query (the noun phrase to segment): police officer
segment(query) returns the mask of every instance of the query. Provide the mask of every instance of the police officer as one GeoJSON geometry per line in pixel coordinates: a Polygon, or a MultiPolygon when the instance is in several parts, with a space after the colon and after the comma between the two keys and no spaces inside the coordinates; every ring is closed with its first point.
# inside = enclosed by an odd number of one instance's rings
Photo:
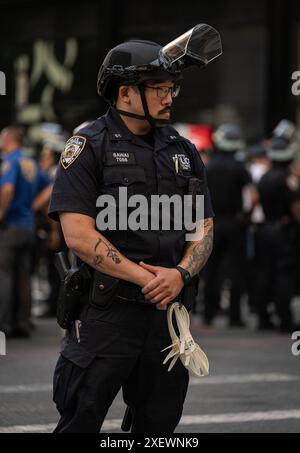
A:
{"type": "MultiPolygon", "coordinates": [[[[243,273],[245,263],[246,245],[245,226],[243,220],[243,191],[248,185],[250,194],[254,192],[251,183],[251,178],[244,165],[236,160],[235,156],[237,152],[244,149],[245,145],[241,130],[236,124],[226,123],[218,128],[213,135],[215,151],[207,165],[207,175],[216,217],[214,249],[204,273],[205,284],[204,297],[205,321],[209,325],[217,313],[219,304],[221,289],[226,277],[230,282],[230,300],[229,319],[231,327],[239,327],[243,325],[241,320],[240,303],[243,287],[243,273]]],[[[254,194],[250,197],[254,200],[254,194]]]]}
{"type": "MultiPolygon", "coordinates": [[[[109,52],[100,69],[98,80],[98,93],[110,102],[108,113],[81,130],[67,142],[57,174],[49,215],[61,221],[66,242],[70,249],[94,271],[89,296],[89,302],[80,313],[80,322],[67,332],[62,351],[54,374],[54,398],[61,417],[55,432],[98,432],[109,408],[121,387],[123,396],[133,415],[132,431],[138,433],[173,432],[180,420],[188,384],[188,371],[178,362],[170,374],[162,364],[164,357],[160,350],[170,345],[166,314],[167,305],[178,298],[184,286],[202,269],[211,252],[213,216],[205,175],[204,166],[194,146],[180,135],[169,124],[172,103],[179,91],[178,82],[182,72],[177,64],[169,66],[156,64],[163,48],[156,43],[136,40],[120,44],[109,52]],[[185,229],[133,229],[121,226],[117,216],[116,228],[104,230],[96,219],[102,211],[96,207],[98,195],[111,195],[116,201],[117,212],[128,209],[127,219],[133,210],[122,201],[119,189],[127,189],[128,198],[137,193],[149,201],[152,195],[179,195],[180,199],[188,192],[189,181],[196,178],[205,200],[205,225],[203,238],[189,243],[185,243],[185,229]]],[[[154,213],[147,214],[150,224],[154,213]]],[[[140,215],[146,214],[142,208],[140,215]]],[[[174,224],[173,214],[170,223],[174,224]]]]}
{"type": "MultiPolygon", "coordinates": [[[[250,310],[254,313],[259,314],[259,310],[257,310],[257,293],[258,291],[257,282],[260,277],[260,254],[261,250],[259,246],[261,233],[265,220],[263,209],[258,199],[251,213],[251,223],[248,228],[247,233],[247,282],[248,302],[250,310]]],[[[266,146],[262,141],[250,147],[247,151],[247,168],[255,185],[256,189],[258,184],[264,175],[270,170],[271,164],[270,160],[267,155],[267,150],[266,146]]],[[[259,330],[272,329],[272,324],[261,321],[259,324],[259,330]]]]}
{"type": "Polygon", "coordinates": [[[271,325],[268,306],[271,301],[275,302],[277,314],[280,321],[279,327],[281,331],[286,332],[292,331],[293,327],[290,303],[296,291],[299,272],[299,247],[297,247],[299,231],[296,218],[292,212],[294,203],[297,199],[300,186],[298,177],[293,173],[292,168],[296,155],[297,149],[294,143],[289,141],[285,138],[275,136],[269,144],[268,155],[272,163],[272,167],[263,177],[258,185],[261,203],[265,215],[266,221],[261,231],[259,246],[260,262],[257,284],[258,291],[257,302],[261,327],[267,327],[271,325]]]}
{"type": "Polygon", "coordinates": [[[33,217],[32,206],[39,196],[44,199],[51,189],[47,176],[40,171],[33,160],[25,156],[21,149],[23,138],[22,130],[17,127],[7,127],[2,132],[0,138],[0,144],[3,156],[0,183],[0,222],[1,226],[0,233],[0,283],[1,287],[0,302],[0,329],[8,334],[24,338],[30,336],[30,318],[31,302],[30,279],[30,262],[33,239],[34,221],[33,217]]]}

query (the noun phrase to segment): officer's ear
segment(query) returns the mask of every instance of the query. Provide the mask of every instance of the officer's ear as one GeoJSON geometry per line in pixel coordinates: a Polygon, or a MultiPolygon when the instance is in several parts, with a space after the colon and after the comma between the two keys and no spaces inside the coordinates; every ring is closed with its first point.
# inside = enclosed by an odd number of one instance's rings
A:
{"type": "Polygon", "coordinates": [[[123,85],[119,87],[118,98],[121,101],[128,104],[130,103],[130,91],[131,87],[129,86],[123,85]]]}

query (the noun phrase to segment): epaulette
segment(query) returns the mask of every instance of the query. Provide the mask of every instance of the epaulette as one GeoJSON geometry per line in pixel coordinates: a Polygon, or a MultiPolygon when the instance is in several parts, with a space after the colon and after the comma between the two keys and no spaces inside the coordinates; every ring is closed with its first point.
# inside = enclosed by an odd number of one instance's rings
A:
{"type": "Polygon", "coordinates": [[[103,132],[103,130],[107,128],[106,124],[102,116],[99,118],[91,122],[87,125],[83,127],[83,128],[76,131],[76,135],[82,135],[86,137],[88,139],[93,139],[95,138],[103,132]]]}

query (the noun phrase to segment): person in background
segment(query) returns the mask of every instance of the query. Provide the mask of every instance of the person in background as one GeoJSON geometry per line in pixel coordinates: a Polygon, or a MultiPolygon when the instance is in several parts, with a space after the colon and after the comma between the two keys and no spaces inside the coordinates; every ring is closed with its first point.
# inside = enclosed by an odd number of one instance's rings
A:
{"type": "Polygon", "coordinates": [[[22,150],[23,142],[23,131],[20,127],[11,126],[2,130],[0,137],[0,146],[2,153],[2,160],[0,186],[0,275],[0,330],[9,335],[25,338],[30,336],[31,291],[30,284],[30,260],[34,237],[34,226],[33,203],[35,202],[37,208],[51,196],[51,185],[48,177],[40,171],[36,163],[30,158],[26,156],[22,150]]]}
{"type": "Polygon", "coordinates": [[[243,327],[240,310],[240,302],[243,288],[245,269],[246,247],[246,233],[245,218],[243,208],[243,192],[247,187],[250,197],[252,206],[256,197],[250,174],[242,163],[237,161],[235,157],[236,153],[244,149],[245,145],[241,129],[234,124],[227,123],[220,126],[213,135],[215,150],[207,165],[207,178],[215,213],[214,248],[205,270],[204,277],[205,282],[204,289],[204,316],[206,324],[211,324],[218,311],[222,287],[226,279],[230,282],[230,297],[229,320],[231,327],[243,327]]]}
{"type": "MultiPolygon", "coordinates": [[[[48,205],[49,199],[46,199],[44,203],[40,203],[39,209],[34,204],[36,229],[36,240],[38,244],[36,248],[34,262],[35,272],[37,275],[41,261],[46,262],[47,272],[47,278],[49,286],[49,293],[46,302],[46,308],[42,315],[44,317],[55,317],[57,310],[57,303],[60,285],[60,279],[55,264],[55,253],[65,248],[62,232],[59,224],[48,217],[48,205]]],[[[46,142],[42,149],[39,161],[40,169],[47,174],[51,182],[54,183],[58,163],[63,149],[58,148],[56,143],[46,142]]]]}
{"type": "Polygon", "coordinates": [[[274,302],[279,320],[279,329],[283,332],[292,332],[294,328],[291,310],[291,300],[296,293],[299,276],[299,229],[297,225],[297,214],[298,194],[300,187],[300,179],[295,172],[295,161],[297,153],[297,148],[294,142],[282,137],[273,136],[268,149],[268,156],[272,163],[271,169],[263,176],[258,185],[259,194],[265,217],[265,223],[262,229],[259,243],[261,260],[258,271],[257,290],[257,304],[260,316],[260,325],[267,328],[271,323],[268,308],[270,302],[274,302]]]}

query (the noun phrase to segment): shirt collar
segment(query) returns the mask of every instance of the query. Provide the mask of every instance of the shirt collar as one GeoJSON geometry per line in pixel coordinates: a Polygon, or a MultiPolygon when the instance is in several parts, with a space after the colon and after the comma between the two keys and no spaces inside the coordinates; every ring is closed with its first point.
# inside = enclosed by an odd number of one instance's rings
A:
{"type": "Polygon", "coordinates": [[[122,141],[132,141],[134,136],[128,129],[114,108],[110,107],[108,111],[105,116],[105,119],[111,141],[117,142],[122,141]]]}
{"type": "MultiPolygon", "coordinates": [[[[114,108],[110,108],[105,116],[105,119],[107,126],[111,142],[129,141],[138,146],[150,148],[153,151],[153,147],[148,144],[130,131],[126,126],[120,117],[118,113],[114,108]]],[[[154,151],[158,151],[167,147],[171,143],[178,141],[182,141],[182,137],[172,128],[168,126],[163,127],[157,127],[154,129],[154,151]]]]}

